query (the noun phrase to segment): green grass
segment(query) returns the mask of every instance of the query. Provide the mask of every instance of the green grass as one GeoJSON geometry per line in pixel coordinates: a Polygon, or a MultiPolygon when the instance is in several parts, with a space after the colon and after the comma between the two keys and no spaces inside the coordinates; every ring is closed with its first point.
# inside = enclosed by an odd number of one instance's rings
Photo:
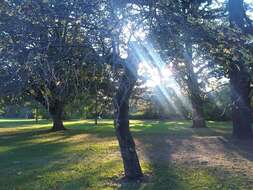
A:
{"type": "Polygon", "coordinates": [[[120,180],[123,175],[123,167],[114,131],[112,120],[101,120],[98,126],[94,126],[93,121],[88,120],[64,122],[68,130],[63,132],[51,133],[47,131],[51,126],[50,122],[43,120],[37,124],[32,120],[6,120],[2,119],[0,122],[0,189],[22,189],[26,190],[31,189],[96,189],[105,189],[140,190],[147,189],[162,190],[166,189],[179,190],[225,189],[229,190],[238,189],[253,189],[252,184],[247,183],[248,176],[242,175],[228,171],[221,167],[214,167],[197,165],[196,166],[173,162],[163,158],[169,145],[162,141],[168,137],[178,139],[188,139],[195,136],[200,137],[205,137],[220,136],[229,138],[231,131],[230,123],[220,122],[208,122],[209,128],[196,130],[189,128],[191,123],[187,121],[173,121],[169,122],[147,121],[131,121],[131,129],[136,140],[142,167],[146,177],[143,183],[124,183],[120,180]],[[152,155],[151,152],[155,154],[163,154],[162,159],[156,155],[152,155]]]}

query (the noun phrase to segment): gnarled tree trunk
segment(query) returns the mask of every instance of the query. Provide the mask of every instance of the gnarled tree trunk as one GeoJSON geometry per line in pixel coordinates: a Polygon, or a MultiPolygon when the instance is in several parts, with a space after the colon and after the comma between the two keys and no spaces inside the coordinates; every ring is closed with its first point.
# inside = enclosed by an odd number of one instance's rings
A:
{"type": "Polygon", "coordinates": [[[239,139],[243,139],[248,138],[252,136],[252,126],[251,128],[252,120],[252,113],[250,105],[250,96],[249,98],[250,90],[250,78],[248,74],[242,64],[238,63],[234,63],[230,65],[229,75],[231,92],[232,110],[233,131],[233,135],[239,139]]]}
{"type": "Polygon", "coordinates": [[[116,135],[119,143],[121,155],[123,160],[125,176],[127,179],[134,180],[139,180],[143,175],[137,154],[134,141],[129,128],[129,98],[136,81],[136,76],[137,72],[132,70],[135,67],[133,66],[130,71],[131,64],[127,63],[125,64],[129,64],[129,67],[126,67],[120,83],[119,89],[118,90],[114,101],[115,113],[115,125],[116,135]]]}
{"type": "Polygon", "coordinates": [[[55,103],[49,106],[49,111],[53,121],[53,126],[51,130],[53,131],[57,131],[66,130],[65,126],[64,128],[62,117],[63,117],[63,106],[64,108],[63,104],[62,104],[58,102],[55,103]]]}

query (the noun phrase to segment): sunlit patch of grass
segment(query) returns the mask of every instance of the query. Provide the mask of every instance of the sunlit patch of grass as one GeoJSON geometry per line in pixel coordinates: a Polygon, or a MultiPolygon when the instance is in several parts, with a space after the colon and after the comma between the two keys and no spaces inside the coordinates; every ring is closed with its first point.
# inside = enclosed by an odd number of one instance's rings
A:
{"type": "MultiPolygon", "coordinates": [[[[92,120],[69,121],[63,122],[68,130],[63,132],[49,133],[48,130],[52,125],[50,121],[42,120],[37,123],[32,120],[0,120],[0,189],[12,190],[13,189],[33,189],[37,190],[46,189],[86,189],[90,190],[105,189],[139,190],[146,189],[171,189],[175,190],[202,189],[247,189],[244,182],[246,180],[237,176],[236,179],[230,175],[221,175],[216,171],[223,172],[221,168],[193,168],[189,166],[170,163],[170,160],[165,161],[155,160],[144,160],[142,154],[140,157],[143,170],[146,176],[143,183],[121,183],[120,177],[123,177],[123,167],[113,125],[113,120],[100,120],[97,127],[92,120]]],[[[151,142],[164,135],[176,135],[179,139],[181,135],[197,135],[204,136],[212,134],[219,134],[219,130],[227,134],[231,130],[230,124],[224,123],[208,123],[211,129],[203,129],[201,133],[189,127],[192,122],[186,121],[149,121],[131,120],[131,129],[134,135],[137,139],[142,136],[150,140],[143,143],[150,143],[148,147],[155,148],[159,151],[164,151],[159,147],[155,147],[151,142]]]]}

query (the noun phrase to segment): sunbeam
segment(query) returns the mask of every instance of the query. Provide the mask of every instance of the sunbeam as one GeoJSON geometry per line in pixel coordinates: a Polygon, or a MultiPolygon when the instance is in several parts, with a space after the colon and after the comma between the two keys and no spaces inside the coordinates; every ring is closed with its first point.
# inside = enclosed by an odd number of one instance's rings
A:
{"type": "Polygon", "coordinates": [[[158,89],[160,93],[156,93],[156,96],[161,106],[166,107],[169,103],[173,109],[176,113],[182,117],[184,117],[175,101],[172,97],[170,91],[173,90],[177,98],[186,110],[191,110],[187,100],[187,97],[182,94],[179,85],[175,79],[171,70],[168,63],[164,62],[160,55],[155,50],[151,43],[146,41],[140,41],[139,39],[138,43],[133,41],[132,45],[134,52],[140,61],[140,64],[138,73],[140,77],[145,79],[146,83],[145,82],[146,87],[147,87],[154,91],[158,89]],[[164,99],[166,100],[164,103],[164,99]]]}

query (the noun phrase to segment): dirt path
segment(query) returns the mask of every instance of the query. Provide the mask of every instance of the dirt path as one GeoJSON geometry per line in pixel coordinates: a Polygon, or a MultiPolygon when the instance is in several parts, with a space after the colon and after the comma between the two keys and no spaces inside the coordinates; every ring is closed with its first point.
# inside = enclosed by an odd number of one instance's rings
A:
{"type": "Polygon", "coordinates": [[[245,176],[251,181],[248,182],[253,184],[253,140],[242,141],[238,141],[231,138],[225,138],[221,136],[203,136],[205,137],[197,136],[190,136],[185,137],[169,136],[163,135],[165,136],[156,136],[140,138],[141,139],[137,138],[137,147],[142,147],[139,150],[141,155],[145,160],[149,160],[151,162],[167,162],[180,164],[187,165],[190,167],[201,167],[222,168],[222,171],[226,171],[231,173],[240,175],[245,176]]]}

